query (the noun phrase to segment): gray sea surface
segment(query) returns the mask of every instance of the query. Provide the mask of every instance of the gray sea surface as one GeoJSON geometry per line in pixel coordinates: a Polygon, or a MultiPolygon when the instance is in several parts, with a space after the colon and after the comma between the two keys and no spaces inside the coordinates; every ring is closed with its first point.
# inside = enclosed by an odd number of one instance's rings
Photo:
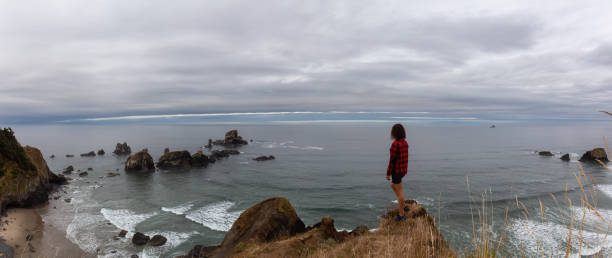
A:
{"type": "MultiPolygon", "coordinates": [[[[376,229],[378,218],[393,202],[395,198],[385,177],[390,141],[390,123],[361,125],[311,125],[301,124],[157,125],[153,124],[13,126],[17,137],[23,145],[31,145],[41,149],[51,170],[59,174],[69,164],[82,171],[92,168],[84,178],[73,172],[71,183],[64,188],[42,213],[44,221],[66,232],[66,237],[85,251],[107,257],[122,257],[137,254],[141,257],[171,257],[187,253],[195,244],[218,245],[241,212],[265,198],[280,196],[288,198],[306,224],[311,225],[328,215],[334,217],[337,228],[350,230],[362,223],[376,229]],[[243,138],[254,141],[237,149],[242,153],[201,168],[184,171],[157,171],[153,173],[126,173],[123,169],[126,157],[111,154],[116,143],[126,141],[134,152],[146,148],[156,161],[165,149],[196,151],[203,149],[209,138],[218,139],[229,129],[238,129],[243,138]],[[161,247],[137,247],[131,244],[129,237],[136,231],[167,236],[169,242],[161,247]],[[104,149],[107,155],[81,158],[79,154],[104,149]],[[275,155],[275,160],[260,162],[251,159],[260,155],[275,155]],[[127,238],[113,239],[121,229],[129,230],[127,238]],[[119,172],[120,176],[106,178],[107,172],[119,172]]],[[[471,247],[474,232],[491,229],[497,235],[503,232],[508,254],[518,254],[523,248],[530,257],[542,248],[554,256],[564,254],[569,232],[569,214],[585,214],[582,243],[572,240],[572,253],[588,254],[608,251],[612,238],[605,238],[600,229],[612,220],[612,177],[609,170],[593,164],[583,164],[585,170],[597,183],[597,187],[587,181],[585,188],[587,192],[595,190],[600,214],[583,209],[580,204],[581,191],[575,176],[580,171],[576,161],[585,150],[604,146],[602,135],[612,136],[612,125],[517,125],[509,124],[492,129],[484,125],[432,126],[406,125],[410,154],[409,171],[403,182],[405,196],[424,205],[437,222],[450,244],[458,251],[471,247]],[[484,229],[472,223],[485,191],[493,226],[484,229]],[[555,157],[543,157],[536,154],[537,149],[555,152],[555,157]],[[565,153],[570,153],[572,162],[563,162],[558,158],[565,153]],[[516,207],[517,201],[524,204],[529,214],[516,207]],[[571,208],[566,205],[566,196],[575,203],[571,208]],[[545,214],[540,214],[540,200],[545,214]]]]}

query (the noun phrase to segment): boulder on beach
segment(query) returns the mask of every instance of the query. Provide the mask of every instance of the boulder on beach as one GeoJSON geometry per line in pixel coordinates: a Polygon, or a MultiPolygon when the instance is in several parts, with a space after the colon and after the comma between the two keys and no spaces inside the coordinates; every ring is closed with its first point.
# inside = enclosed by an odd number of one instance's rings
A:
{"type": "Polygon", "coordinates": [[[208,156],[202,153],[204,152],[200,151],[199,151],[192,155],[191,165],[194,167],[206,167],[210,161],[208,156]]]}
{"type": "Polygon", "coordinates": [[[595,149],[585,152],[580,159],[581,162],[596,162],[596,160],[606,163],[609,161],[606,153],[605,149],[601,148],[595,148],[595,149]]]}
{"type": "Polygon", "coordinates": [[[103,149],[99,149],[101,150],[98,150],[97,155],[105,155],[105,151],[103,149]]]}
{"type": "Polygon", "coordinates": [[[167,238],[161,235],[155,235],[149,240],[149,244],[152,246],[160,246],[164,245],[167,241],[167,238]]]}
{"type": "Polygon", "coordinates": [[[191,168],[192,158],[190,154],[186,149],[182,151],[174,151],[166,153],[161,156],[158,161],[158,168],[163,169],[187,169],[191,168]]]}
{"type": "Polygon", "coordinates": [[[88,175],[88,172],[82,172],[78,174],[80,175],[78,176],[83,177],[88,175]]]}
{"type": "Polygon", "coordinates": [[[150,171],[154,171],[155,167],[153,158],[147,152],[143,150],[132,155],[128,158],[125,164],[125,170],[128,171],[145,172],[150,171]]]}
{"type": "Polygon", "coordinates": [[[257,161],[261,161],[274,160],[275,158],[275,157],[271,155],[269,156],[260,156],[253,159],[253,160],[257,161]]]}
{"type": "Polygon", "coordinates": [[[541,156],[554,156],[554,154],[549,151],[540,151],[537,153],[541,156]]]}
{"type": "Polygon", "coordinates": [[[114,154],[119,155],[126,155],[131,154],[131,149],[129,145],[125,142],[123,144],[119,143],[118,142],[115,149],[113,152],[114,154]]]}
{"type": "Polygon", "coordinates": [[[132,243],[136,245],[143,245],[147,244],[148,241],[149,243],[150,237],[140,232],[136,232],[132,238],[132,243]]]}
{"type": "Polygon", "coordinates": [[[568,154],[564,154],[560,159],[564,161],[570,161],[570,155],[568,154]]]}
{"type": "MultiPolygon", "coordinates": [[[[244,145],[248,144],[248,142],[238,135],[238,131],[234,129],[227,132],[226,133],[224,139],[220,140],[213,141],[212,144],[216,145],[235,146],[244,145]]],[[[210,140],[209,143],[210,145],[210,140]]]]}
{"type": "Polygon", "coordinates": [[[80,154],[81,157],[91,157],[96,156],[95,152],[93,151],[91,151],[87,153],[80,154]]]}

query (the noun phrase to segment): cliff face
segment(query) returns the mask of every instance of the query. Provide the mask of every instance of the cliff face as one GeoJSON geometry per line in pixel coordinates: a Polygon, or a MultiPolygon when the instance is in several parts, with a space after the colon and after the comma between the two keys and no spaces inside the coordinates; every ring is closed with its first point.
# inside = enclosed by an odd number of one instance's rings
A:
{"type": "Polygon", "coordinates": [[[26,207],[47,202],[49,192],[54,189],[56,185],[62,184],[67,180],[62,176],[57,176],[50,171],[40,151],[36,148],[30,146],[22,147],[14,136],[14,132],[10,129],[2,129],[0,132],[0,214],[2,214],[7,206],[26,207]]]}
{"type": "Polygon", "coordinates": [[[422,206],[413,201],[406,202],[409,209],[406,220],[398,223],[392,219],[399,213],[397,209],[389,210],[387,214],[381,216],[377,230],[370,232],[366,226],[359,226],[350,232],[344,231],[337,231],[334,226],[334,220],[330,217],[326,216],[318,223],[311,227],[305,228],[289,202],[284,198],[272,198],[261,202],[246,210],[234,224],[222,243],[218,246],[195,246],[185,257],[364,257],[457,257],[456,253],[450,248],[442,235],[438,230],[433,219],[422,206]]]}

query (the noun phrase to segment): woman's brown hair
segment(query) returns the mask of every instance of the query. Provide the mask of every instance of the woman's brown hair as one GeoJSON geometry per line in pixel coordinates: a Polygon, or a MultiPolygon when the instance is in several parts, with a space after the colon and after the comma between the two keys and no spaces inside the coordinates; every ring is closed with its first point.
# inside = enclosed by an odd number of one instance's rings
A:
{"type": "Polygon", "coordinates": [[[398,124],[400,123],[396,124],[392,127],[391,134],[392,137],[397,140],[401,139],[405,139],[406,135],[404,127],[400,124],[398,124]]]}

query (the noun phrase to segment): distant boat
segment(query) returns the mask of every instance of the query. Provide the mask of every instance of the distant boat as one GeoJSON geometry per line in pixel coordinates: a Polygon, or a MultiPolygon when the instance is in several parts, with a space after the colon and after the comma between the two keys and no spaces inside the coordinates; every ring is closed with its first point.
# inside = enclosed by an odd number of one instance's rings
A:
{"type": "Polygon", "coordinates": [[[491,125],[490,128],[496,128],[496,126],[495,125],[491,125]]]}

